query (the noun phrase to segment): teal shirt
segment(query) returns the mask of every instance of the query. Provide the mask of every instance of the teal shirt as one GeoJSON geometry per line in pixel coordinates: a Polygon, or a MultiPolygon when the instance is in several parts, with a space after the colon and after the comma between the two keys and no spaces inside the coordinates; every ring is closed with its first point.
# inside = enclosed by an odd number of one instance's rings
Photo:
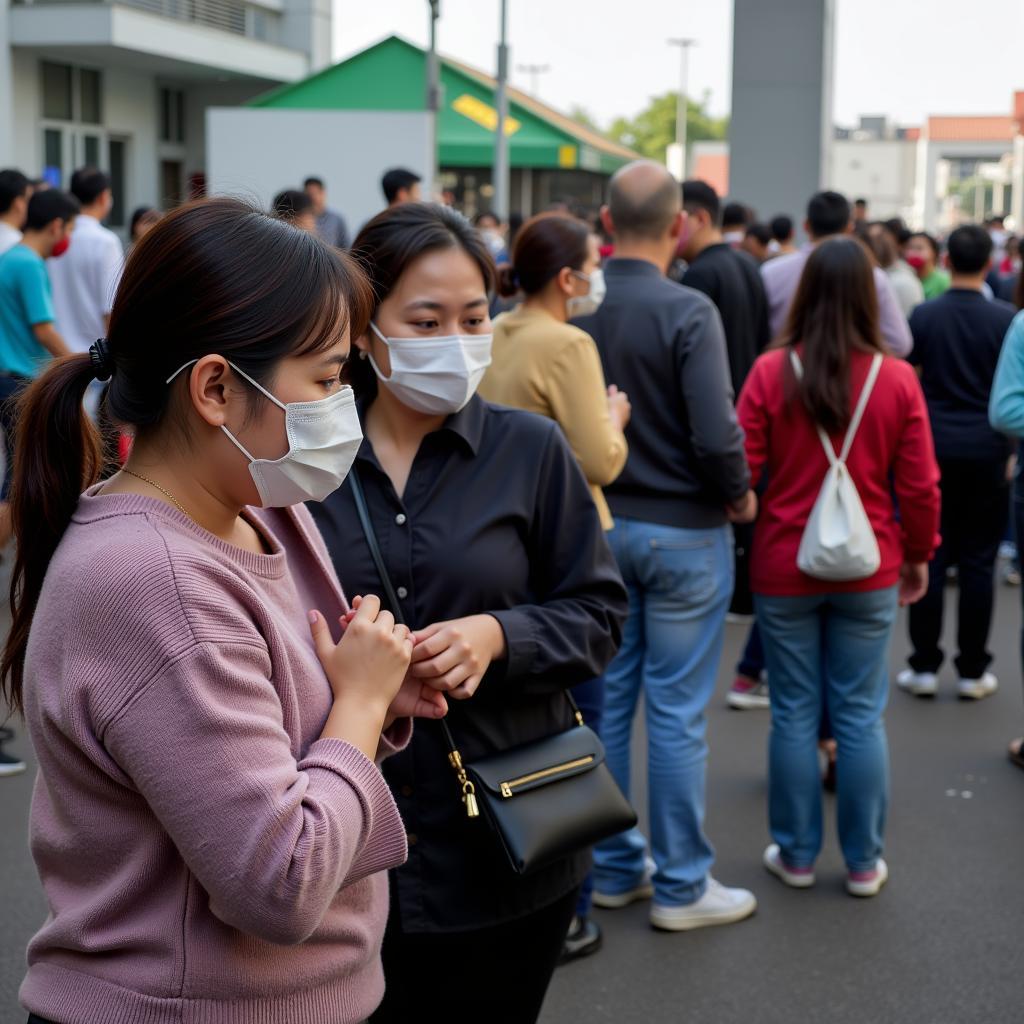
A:
{"type": "Polygon", "coordinates": [[[17,244],[0,257],[0,372],[28,377],[36,377],[51,356],[35,337],[33,326],[54,321],[51,287],[44,260],[25,244],[17,244]]]}
{"type": "Polygon", "coordinates": [[[1013,320],[1003,343],[990,396],[989,409],[989,420],[993,429],[1012,437],[1024,437],[1024,312],[1020,312],[1013,320]]]}

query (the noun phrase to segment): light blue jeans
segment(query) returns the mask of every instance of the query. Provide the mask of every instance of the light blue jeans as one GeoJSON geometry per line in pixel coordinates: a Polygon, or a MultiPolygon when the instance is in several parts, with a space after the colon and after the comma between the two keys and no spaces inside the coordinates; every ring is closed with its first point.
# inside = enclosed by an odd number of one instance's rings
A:
{"type": "MultiPolygon", "coordinates": [[[[705,709],[713,693],[722,649],[724,621],[733,589],[734,571],[731,528],[683,529],[618,518],[608,537],[629,593],[629,613],[621,648],[605,673],[605,709],[601,732],[610,769],[624,792],[629,794],[632,725],[639,696],[643,691],[646,715],[651,852],[657,868],[653,878],[656,902],[669,907],[695,903],[704,893],[715,852],[704,833],[706,740],[705,709]]],[[[647,845],[643,833],[634,828],[601,844],[595,851],[595,885],[600,891],[616,895],[637,886],[643,878],[647,845]]]]}
{"type": "Polygon", "coordinates": [[[888,796],[888,750],[883,716],[888,696],[888,652],[897,609],[897,591],[894,587],[866,592],[795,597],[755,596],[756,615],[762,634],[770,683],[772,723],[769,747],[769,821],[771,834],[788,866],[811,867],[821,850],[823,834],[821,781],[817,750],[822,710],[825,706],[837,746],[837,821],[841,850],[850,871],[871,870],[882,851],[888,796]]]}

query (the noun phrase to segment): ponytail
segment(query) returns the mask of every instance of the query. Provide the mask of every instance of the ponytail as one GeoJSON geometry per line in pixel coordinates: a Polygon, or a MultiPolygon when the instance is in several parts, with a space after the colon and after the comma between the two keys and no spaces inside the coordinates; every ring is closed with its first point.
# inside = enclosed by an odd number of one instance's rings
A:
{"type": "Polygon", "coordinates": [[[10,507],[16,550],[16,558],[10,593],[12,625],[0,663],[0,688],[12,712],[23,712],[23,674],[30,627],[50,560],[69,524],[83,490],[97,481],[103,464],[99,434],[83,410],[83,397],[95,375],[89,354],[78,354],[56,361],[18,399],[10,507]]]}

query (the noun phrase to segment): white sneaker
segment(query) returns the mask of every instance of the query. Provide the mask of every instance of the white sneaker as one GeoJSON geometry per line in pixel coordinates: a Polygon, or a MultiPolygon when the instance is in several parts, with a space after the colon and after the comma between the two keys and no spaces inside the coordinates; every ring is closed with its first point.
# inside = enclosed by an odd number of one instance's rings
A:
{"type": "Polygon", "coordinates": [[[934,697],[937,691],[937,675],[933,673],[920,673],[909,668],[900,672],[897,676],[896,681],[899,688],[916,696],[923,697],[934,697]]]}
{"type": "Polygon", "coordinates": [[[787,866],[782,859],[779,845],[772,843],[765,849],[763,856],[763,864],[767,870],[789,886],[795,888],[810,888],[816,883],[813,868],[805,868],[795,869],[787,866]]]}
{"type": "Polygon", "coordinates": [[[678,906],[651,905],[650,922],[655,929],[670,931],[684,931],[707,926],[727,924],[739,921],[753,914],[757,906],[756,898],[752,893],[744,889],[726,887],[709,876],[706,891],[702,897],[693,904],[678,906]]]}
{"type": "Polygon", "coordinates": [[[980,678],[974,679],[960,678],[957,690],[959,698],[979,700],[994,694],[998,689],[998,681],[995,675],[986,671],[980,678]]]}
{"type": "Polygon", "coordinates": [[[847,890],[850,895],[863,898],[876,896],[888,879],[888,868],[884,859],[878,858],[874,869],[866,872],[849,872],[847,880],[847,890]]]}
{"type": "Polygon", "coordinates": [[[595,889],[592,895],[592,905],[605,909],[620,909],[642,900],[648,900],[653,896],[654,890],[651,881],[645,881],[632,889],[619,893],[605,893],[595,889]]]}

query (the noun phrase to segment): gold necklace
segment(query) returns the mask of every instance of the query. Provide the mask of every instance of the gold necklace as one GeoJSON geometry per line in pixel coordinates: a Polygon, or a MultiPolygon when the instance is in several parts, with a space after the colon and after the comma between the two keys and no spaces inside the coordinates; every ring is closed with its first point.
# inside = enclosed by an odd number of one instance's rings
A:
{"type": "Polygon", "coordinates": [[[165,495],[178,510],[189,519],[195,520],[182,505],[175,496],[166,489],[151,479],[130,469],[126,466],[122,466],[120,470],[148,484],[165,495]]]}

